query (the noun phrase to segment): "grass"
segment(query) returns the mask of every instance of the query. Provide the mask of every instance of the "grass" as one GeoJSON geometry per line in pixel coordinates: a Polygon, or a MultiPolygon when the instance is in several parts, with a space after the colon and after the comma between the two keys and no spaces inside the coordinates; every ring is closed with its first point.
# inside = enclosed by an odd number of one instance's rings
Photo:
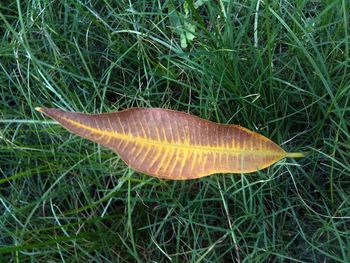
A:
{"type": "Polygon", "coordinates": [[[5,1],[0,2],[0,254],[1,262],[237,262],[348,262],[350,255],[350,134],[350,106],[349,1],[201,1],[126,1],[89,1],[71,0],[59,1],[5,1]],[[239,124],[269,137],[288,151],[311,151],[304,159],[287,159],[255,174],[221,174],[186,182],[161,180],[131,171],[117,156],[105,148],[71,134],[33,109],[38,106],[57,107],[69,110],[93,113],[116,111],[131,107],[159,107],[185,111],[217,122],[239,124]]]}

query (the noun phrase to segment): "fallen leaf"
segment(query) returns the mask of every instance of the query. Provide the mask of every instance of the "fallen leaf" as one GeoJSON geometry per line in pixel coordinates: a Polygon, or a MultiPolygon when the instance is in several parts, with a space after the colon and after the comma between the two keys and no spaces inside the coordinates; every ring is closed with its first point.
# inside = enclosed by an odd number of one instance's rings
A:
{"type": "Polygon", "coordinates": [[[49,108],[35,108],[39,111],[57,121],[64,127],[73,133],[103,145],[115,151],[125,163],[135,170],[156,177],[175,180],[182,180],[198,178],[217,173],[249,173],[263,169],[280,160],[287,157],[304,157],[304,153],[288,153],[268,138],[237,125],[218,124],[186,113],[170,110],[155,108],[133,108],[117,112],[91,115],[82,113],[67,112],[59,109],[49,108]]]}

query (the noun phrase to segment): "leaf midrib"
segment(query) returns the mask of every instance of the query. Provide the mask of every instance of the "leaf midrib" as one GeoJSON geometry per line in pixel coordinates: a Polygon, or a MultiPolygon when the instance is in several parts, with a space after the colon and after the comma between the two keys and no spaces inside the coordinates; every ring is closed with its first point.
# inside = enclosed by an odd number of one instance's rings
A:
{"type": "MultiPolygon", "coordinates": [[[[214,146],[210,146],[206,145],[206,146],[195,144],[194,145],[181,143],[170,143],[167,141],[163,141],[150,139],[137,136],[136,137],[129,134],[113,132],[107,130],[97,129],[86,125],[68,118],[62,117],[61,118],[69,122],[79,128],[91,131],[93,133],[105,136],[112,138],[130,141],[142,144],[146,144],[154,146],[163,147],[175,148],[179,149],[206,152],[216,152],[234,154],[236,155],[241,154],[266,155],[279,155],[283,156],[286,154],[273,151],[249,150],[241,150],[233,148],[218,147],[214,146]]],[[[109,141],[107,139],[107,145],[109,141]]]]}

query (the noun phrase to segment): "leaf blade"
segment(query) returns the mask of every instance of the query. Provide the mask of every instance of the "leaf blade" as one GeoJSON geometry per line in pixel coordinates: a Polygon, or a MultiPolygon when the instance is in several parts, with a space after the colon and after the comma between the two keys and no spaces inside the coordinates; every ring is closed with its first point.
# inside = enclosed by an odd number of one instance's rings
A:
{"type": "Polygon", "coordinates": [[[38,108],[37,110],[58,121],[63,127],[80,136],[101,144],[117,152],[123,161],[135,170],[150,175],[161,178],[181,180],[198,178],[216,173],[248,173],[263,169],[285,157],[301,157],[301,155],[288,153],[266,137],[248,130],[240,126],[219,124],[190,115],[186,113],[163,109],[153,108],[133,108],[117,112],[91,115],[80,113],[66,112],[60,109],[38,108]]]}

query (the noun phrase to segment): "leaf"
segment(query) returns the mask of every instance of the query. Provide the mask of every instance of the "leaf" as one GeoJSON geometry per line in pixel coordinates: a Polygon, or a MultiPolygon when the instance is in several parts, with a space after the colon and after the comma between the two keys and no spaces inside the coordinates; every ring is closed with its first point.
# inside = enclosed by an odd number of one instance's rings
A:
{"type": "Polygon", "coordinates": [[[127,165],[140,172],[157,177],[176,180],[182,180],[198,178],[216,173],[250,173],[267,167],[285,157],[304,157],[303,153],[287,153],[276,144],[267,138],[237,125],[229,125],[219,124],[181,112],[155,108],[133,108],[117,112],[91,115],[80,113],[67,112],[59,109],[49,108],[36,108],[36,109],[57,121],[68,130],[78,135],[103,145],[117,152],[127,165]]]}
{"type": "Polygon", "coordinates": [[[190,14],[190,10],[187,2],[184,2],[183,6],[184,14],[182,14],[176,11],[176,9],[172,3],[168,3],[168,16],[172,25],[173,29],[174,32],[180,36],[180,43],[181,47],[185,49],[186,48],[188,47],[188,43],[192,42],[196,36],[195,35],[196,29],[196,25],[192,23],[191,24],[190,14]]]}

